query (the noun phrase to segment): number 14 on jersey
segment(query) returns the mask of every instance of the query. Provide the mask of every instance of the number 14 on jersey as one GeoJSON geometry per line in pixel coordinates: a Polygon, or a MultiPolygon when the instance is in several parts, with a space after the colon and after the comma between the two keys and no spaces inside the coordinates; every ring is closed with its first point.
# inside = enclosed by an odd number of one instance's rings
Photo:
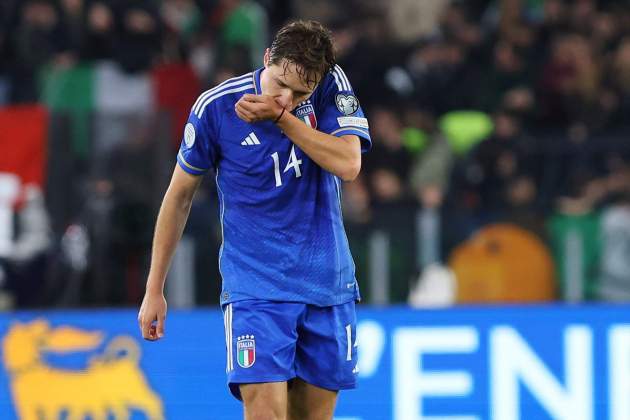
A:
{"type": "MultiPolygon", "coordinates": [[[[289,159],[286,166],[283,171],[284,174],[292,168],[294,169],[296,178],[302,177],[300,165],[302,164],[302,159],[297,159],[295,151],[295,145],[292,146],[290,153],[289,159]]],[[[279,154],[276,152],[270,155],[273,160],[274,164],[274,168],[275,182],[276,187],[280,187],[282,184],[282,179],[280,171],[280,161],[279,154]]]]}

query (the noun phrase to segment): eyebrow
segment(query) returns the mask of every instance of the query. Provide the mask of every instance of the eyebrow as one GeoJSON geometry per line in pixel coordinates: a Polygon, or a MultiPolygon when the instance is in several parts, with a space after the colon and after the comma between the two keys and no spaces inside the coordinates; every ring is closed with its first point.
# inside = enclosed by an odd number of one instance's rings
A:
{"type": "Polygon", "coordinates": [[[288,85],[278,77],[275,77],[276,82],[282,86],[291,88],[295,93],[299,94],[308,95],[312,93],[313,93],[313,91],[309,91],[297,90],[288,85]]]}

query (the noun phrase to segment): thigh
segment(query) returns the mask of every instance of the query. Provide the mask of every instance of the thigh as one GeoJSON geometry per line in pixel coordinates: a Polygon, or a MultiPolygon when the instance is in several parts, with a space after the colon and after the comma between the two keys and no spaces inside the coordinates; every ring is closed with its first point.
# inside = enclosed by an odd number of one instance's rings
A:
{"type": "Polygon", "coordinates": [[[331,420],[333,416],[338,392],[329,390],[312,385],[304,381],[299,378],[295,378],[291,383],[288,394],[288,420],[331,420]]]}
{"type": "Polygon", "coordinates": [[[283,420],[287,418],[287,382],[273,382],[271,383],[261,383],[241,384],[239,386],[244,408],[244,419],[248,420],[264,418],[265,419],[272,419],[283,420]]]}
{"type": "Polygon", "coordinates": [[[295,364],[296,376],[310,384],[322,388],[333,391],[344,389],[355,388],[357,371],[356,322],[355,305],[353,301],[345,304],[327,307],[308,306],[304,316],[300,320],[298,324],[298,332],[299,338],[297,343],[295,364]]]}
{"type": "Polygon", "coordinates": [[[304,304],[285,303],[254,300],[247,300],[224,305],[223,309],[226,334],[226,346],[227,352],[226,369],[230,391],[237,399],[241,398],[239,385],[260,383],[285,382],[295,377],[294,361],[295,357],[295,344],[297,340],[297,334],[296,327],[298,318],[304,310],[304,304]]]}

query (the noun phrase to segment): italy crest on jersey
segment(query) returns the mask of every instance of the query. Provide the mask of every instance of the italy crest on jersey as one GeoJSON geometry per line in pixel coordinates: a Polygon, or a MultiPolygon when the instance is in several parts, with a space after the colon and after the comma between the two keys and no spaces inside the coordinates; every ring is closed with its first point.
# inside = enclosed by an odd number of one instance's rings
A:
{"type": "Polygon", "coordinates": [[[255,360],[255,340],[253,335],[246,335],[237,337],[237,359],[239,366],[245,368],[249,368],[254,364],[255,360]]]}
{"type": "Polygon", "coordinates": [[[309,99],[308,101],[302,103],[296,108],[295,113],[296,117],[302,120],[310,127],[315,129],[317,126],[317,122],[315,114],[314,109],[309,99]]]}

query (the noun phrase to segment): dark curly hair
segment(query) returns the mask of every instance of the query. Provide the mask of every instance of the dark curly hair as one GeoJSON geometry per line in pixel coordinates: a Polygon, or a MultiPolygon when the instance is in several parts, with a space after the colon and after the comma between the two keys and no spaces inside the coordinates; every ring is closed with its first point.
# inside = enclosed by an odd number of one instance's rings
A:
{"type": "Polygon", "coordinates": [[[276,35],[270,47],[270,53],[269,64],[275,65],[282,64],[286,73],[288,64],[295,64],[298,75],[310,88],[314,86],[335,66],[335,57],[331,32],[319,22],[298,20],[290,23],[281,28],[276,35]]]}

